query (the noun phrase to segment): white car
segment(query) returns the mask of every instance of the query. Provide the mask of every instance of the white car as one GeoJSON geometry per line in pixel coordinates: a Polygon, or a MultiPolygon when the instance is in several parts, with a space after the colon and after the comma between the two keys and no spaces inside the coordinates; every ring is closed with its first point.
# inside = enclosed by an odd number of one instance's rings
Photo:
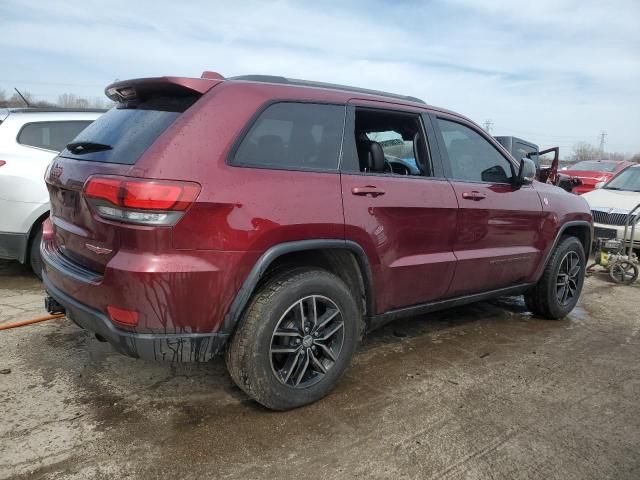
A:
{"type": "Polygon", "coordinates": [[[45,170],[52,159],[85,128],[102,114],[105,110],[84,109],[35,108],[0,108],[0,258],[17,260],[23,263],[29,262],[36,274],[40,277],[41,265],[39,250],[42,223],[49,215],[49,196],[44,180],[45,170]]]}
{"type": "MultiPolygon", "coordinates": [[[[581,195],[589,203],[592,212],[594,224],[594,238],[615,238],[622,239],[624,235],[625,223],[630,212],[640,204],[640,164],[626,168],[601,187],[581,195]]],[[[640,222],[636,227],[633,239],[633,248],[640,248],[640,222]]],[[[634,214],[632,221],[640,220],[640,207],[634,214]]],[[[629,227],[626,240],[631,240],[631,232],[629,227]]]]}

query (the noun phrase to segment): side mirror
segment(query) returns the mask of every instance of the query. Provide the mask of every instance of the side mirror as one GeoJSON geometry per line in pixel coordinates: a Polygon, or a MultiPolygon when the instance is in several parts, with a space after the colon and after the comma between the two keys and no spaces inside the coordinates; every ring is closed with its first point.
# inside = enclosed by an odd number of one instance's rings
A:
{"type": "Polygon", "coordinates": [[[537,168],[540,164],[540,157],[538,153],[539,152],[531,152],[527,154],[526,157],[527,158],[531,159],[535,164],[537,168]]]}
{"type": "Polygon", "coordinates": [[[606,182],[600,181],[602,182],[598,182],[595,184],[595,188],[598,189],[602,188],[606,182]]]}
{"type": "Polygon", "coordinates": [[[527,158],[522,158],[520,164],[515,184],[516,183],[519,186],[531,184],[535,178],[536,174],[536,165],[531,159],[527,158]]]}

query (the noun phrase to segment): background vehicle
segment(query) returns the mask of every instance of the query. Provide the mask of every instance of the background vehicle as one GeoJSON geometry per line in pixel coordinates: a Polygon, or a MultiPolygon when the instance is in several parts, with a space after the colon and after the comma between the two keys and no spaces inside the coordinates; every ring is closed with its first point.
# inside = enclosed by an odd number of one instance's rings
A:
{"type": "Polygon", "coordinates": [[[533,160],[536,165],[537,171],[536,180],[558,186],[566,191],[575,193],[574,189],[581,184],[581,180],[576,177],[559,172],[559,147],[553,147],[540,151],[537,145],[519,138],[510,136],[495,136],[496,140],[504,146],[512,155],[517,161],[525,157],[533,160]],[[540,157],[553,152],[554,156],[549,166],[544,166],[541,164],[540,157]]]}
{"type": "Polygon", "coordinates": [[[579,161],[562,172],[566,175],[573,176],[579,178],[582,184],[575,187],[574,192],[578,194],[583,194],[591,191],[595,189],[597,183],[608,181],[620,172],[631,165],[636,165],[632,162],[624,161],[600,160],[579,161]]]}
{"type": "MultiPolygon", "coordinates": [[[[591,208],[594,222],[594,238],[613,239],[623,239],[625,226],[628,214],[640,203],[640,165],[632,164],[613,178],[602,187],[586,193],[583,196],[591,208]]],[[[637,229],[633,237],[633,249],[640,249],[640,229],[637,229]]],[[[632,239],[630,229],[624,242],[628,244],[632,239]]],[[[630,219],[631,224],[635,222],[636,216],[630,219]]]]}
{"type": "Polygon", "coordinates": [[[51,108],[11,108],[0,110],[0,258],[17,260],[23,263],[29,262],[36,274],[40,277],[41,265],[39,248],[42,221],[49,215],[49,197],[43,178],[47,166],[57,153],[83,129],[99,116],[104,110],[86,110],[51,108]]]}
{"type": "Polygon", "coordinates": [[[176,361],[205,361],[226,348],[227,365],[234,381],[257,401],[273,409],[289,409],[309,403],[326,395],[344,372],[364,332],[394,319],[506,294],[525,294],[528,307],[537,314],[552,319],[564,317],[576,304],[584,279],[585,253],[591,242],[591,216],[584,200],[553,186],[534,182],[535,164],[526,158],[516,163],[506,150],[471,121],[455,113],[427,105],[419,99],[363,89],[269,76],[246,76],[227,79],[207,71],[201,79],[166,77],[123,81],[107,87],[107,95],[119,104],[81,133],[50,165],[46,178],[53,208],[42,239],[48,311],[65,310],[69,317],[122,352],[136,357],[176,361]]]}

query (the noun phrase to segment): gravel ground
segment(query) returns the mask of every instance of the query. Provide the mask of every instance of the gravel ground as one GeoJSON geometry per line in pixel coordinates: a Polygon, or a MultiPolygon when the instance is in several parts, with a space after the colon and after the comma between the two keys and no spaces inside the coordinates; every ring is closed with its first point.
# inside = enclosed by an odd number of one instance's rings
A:
{"type": "MultiPolygon", "coordinates": [[[[640,479],[640,314],[638,310],[640,283],[627,287],[615,286],[604,277],[588,278],[580,304],[567,319],[554,322],[533,318],[516,296],[396,322],[367,337],[343,380],[331,396],[313,405],[286,413],[269,412],[251,401],[231,383],[222,361],[193,365],[176,365],[147,362],[123,357],[64,318],[0,333],[0,455],[0,478],[239,478],[449,478],[640,479]]],[[[0,323],[44,315],[42,285],[18,263],[0,262],[0,323]]]]}

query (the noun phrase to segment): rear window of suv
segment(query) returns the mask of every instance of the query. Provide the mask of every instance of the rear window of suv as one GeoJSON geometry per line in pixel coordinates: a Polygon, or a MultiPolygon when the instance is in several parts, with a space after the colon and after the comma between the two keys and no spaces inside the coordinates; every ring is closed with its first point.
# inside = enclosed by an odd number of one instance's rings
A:
{"type": "Polygon", "coordinates": [[[197,100],[198,96],[170,97],[157,96],[138,103],[133,106],[119,105],[106,112],[76,137],[66,142],[75,144],[82,143],[105,145],[111,148],[94,151],[90,148],[84,153],[74,153],[67,148],[62,151],[61,156],[80,160],[133,165],[161,134],[188,108],[197,100]]]}
{"type": "Polygon", "coordinates": [[[90,121],[51,121],[47,122],[36,122],[24,124],[17,137],[17,142],[22,145],[50,150],[58,152],[65,148],[66,145],[84,129],[93,122],[90,121]]]}

